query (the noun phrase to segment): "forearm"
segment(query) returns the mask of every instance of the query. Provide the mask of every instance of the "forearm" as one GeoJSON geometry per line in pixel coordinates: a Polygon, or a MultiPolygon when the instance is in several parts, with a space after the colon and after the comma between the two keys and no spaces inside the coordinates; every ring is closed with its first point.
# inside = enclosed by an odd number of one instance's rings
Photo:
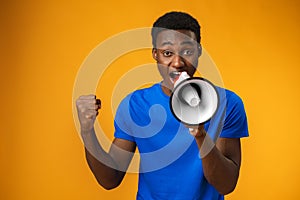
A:
{"type": "MultiPolygon", "coordinates": [[[[209,183],[215,187],[219,192],[220,193],[225,195],[233,191],[236,185],[238,179],[239,173],[239,163],[234,162],[232,159],[227,158],[221,150],[216,146],[214,146],[210,152],[203,158],[202,159],[202,164],[204,175],[209,183]]],[[[203,144],[203,142],[205,135],[204,135],[200,137],[196,137],[196,140],[199,148],[201,151],[201,147],[203,144]]]]}
{"type": "Polygon", "coordinates": [[[231,160],[227,158],[223,155],[221,153],[215,146],[214,148],[206,157],[202,159],[202,162],[204,174],[209,183],[215,187],[221,194],[227,194],[233,191],[236,185],[238,179],[239,173],[239,167],[231,160]]]}
{"type": "Polygon", "coordinates": [[[103,149],[99,143],[95,133],[94,129],[93,129],[89,131],[82,130],[81,133],[85,148],[85,150],[87,162],[98,183],[106,189],[111,189],[117,187],[120,183],[125,173],[120,171],[119,172],[117,163],[112,158],[109,153],[108,153],[103,149]]]}

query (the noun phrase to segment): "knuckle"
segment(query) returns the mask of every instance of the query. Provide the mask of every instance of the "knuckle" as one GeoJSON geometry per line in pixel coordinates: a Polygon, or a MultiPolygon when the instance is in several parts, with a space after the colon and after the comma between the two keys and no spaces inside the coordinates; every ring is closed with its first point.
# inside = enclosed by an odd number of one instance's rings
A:
{"type": "Polygon", "coordinates": [[[79,97],[76,101],[76,105],[80,105],[81,101],[79,97]]]}
{"type": "Polygon", "coordinates": [[[85,95],[81,95],[81,97],[80,95],[78,99],[84,99],[85,97],[85,95]]]}

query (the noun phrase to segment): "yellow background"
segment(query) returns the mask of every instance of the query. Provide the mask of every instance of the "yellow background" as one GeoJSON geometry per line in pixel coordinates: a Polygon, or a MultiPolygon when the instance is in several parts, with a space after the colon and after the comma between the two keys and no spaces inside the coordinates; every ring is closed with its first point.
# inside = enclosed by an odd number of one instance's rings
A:
{"type": "MultiPolygon", "coordinates": [[[[226,198],[231,200],[274,199],[299,199],[300,163],[298,150],[300,142],[299,119],[300,108],[299,77],[300,49],[299,44],[300,26],[299,21],[300,2],[296,0],[254,0],[250,1],[224,0],[208,0],[137,1],[9,1],[0,3],[1,29],[1,75],[0,80],[1,94],[0,185],[0,198],[9,200],[16,199],[28,200],[51,199],[134,199],[137,186],[137,174],[128,174],[118,189],[106,191],[99,187],[88,168],[84,156],[83,146],[74,125],[72,110],[72,93],[74,81],[81,64],[94,47],[109,37],[122,31],[151,25],[155,19],[166,11],[175,10],[188,11],[198,19],[202,26],[202,44],[212,57],[219,69],[226,88],[233,90],[243,98],[249,121],[250,137],[242,140],[243,160],[240,177],[236,190],[226,198]]],[[[106,130],[112,130],[112,114],[103,110],[105,117],[106,130]]],[[[110,68],[117,77],[119,68],[110,68]]],[[[108,97],[103,97],[106,104],[110,104],[108,97]]],[[[143,56],[149,61],[151,57],[143,56]]],[[[129,69],[125,67],[124,72],[129,69]]]]}

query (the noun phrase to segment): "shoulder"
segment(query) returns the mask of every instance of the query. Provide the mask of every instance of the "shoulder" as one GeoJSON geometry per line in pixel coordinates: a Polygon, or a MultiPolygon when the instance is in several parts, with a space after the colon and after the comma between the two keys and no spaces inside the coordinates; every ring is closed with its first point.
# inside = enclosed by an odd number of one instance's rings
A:
{"type": "Polygon", "coordinates": [[[226,89],[226,96],[227,106],[227,110],[232,111],[240,112],[244,113],[245,111],[244,104],[242,99],[239,95],[234,92],[230,90],[226,89]]]}
{"type": "Polygon", "coordinates": [[[219,88],[217,89],[220,95],[220,107],[224,108],[225,110],[225,118],[223,130],[221,136],[222,137],[226,137],[237,138],[244,137],[248,136],[248,131],[247,118],[242,98],[234,92],[230,90],[226,89],[219,88]]]}
{"type": "Polygon", "coordinates": [[[126,124],[126,127],[136,127],[136,125],[143,126],[147,125],[151,120],[149,115],[149,111],[154,103],[155,103],[155,99],[157,98],[156,91],[158,86],[160,85],[155,84],[150,87],[136,90],[133,92],[129,94],[123,99],[119,105],[115,116],[115,120],[119,126],[125,124],[126,124]]]}
{"type": "Polygon", "coordinates": [[[235,118],[236,116],[237,115],[244,114],[244,106],[242,98],[239,95],[232,91],[228,89],[219,88],[217,89],[218,91],[220,100],[220,104],[224,104],[222,105],[226,107],[226,116],[228,117],[232,115],[234,115],[235,118]]]}
{"type": "Polygon", "coordinates": [[[228,109],[235,107],[244,107],[242,98],[236,93],[234,91],[227,89],[219,87],[216,87],[217,93],[218,91],[219,98],[221,103],[226,103],[227,110],[228,109]]]}
{"type": "Polygon", "coordinates": [[[119,106],[120,107],[124,107],[124,106],[132,108],[140,108],[145,106],[146,105],[156,97],[158,95],[154,95],[157,93],[159,86],[159,84],[158,83],[149,87],[141,89],[138,89],[127,95],[121,102],[119,106]]]}
{"type": "Polygon", "coordinates": [[[239,95],[234,92],[230,90],[226,89],[225,92],[226,90],[226,94],[227,108],[230,109],[244,109],[244,104],[242,99],[239,95]]]}
{"type": "Polygon", "coordinates": [[[128,95],[129,97],[134,98],[139,98],[149,96],[151,96],[158,92],[160,85],[157,83],[153,85],[145,88],[135,90],[135,91],[128,95]]]}
{"type": "Polygon", "coordinates": [[[238,101],[242,102],[242,100],[240,96],[234,92],[230,90],[226,89],[225,88],[226,94],[227,99],[234,102],[238,102],[238,101]]]}

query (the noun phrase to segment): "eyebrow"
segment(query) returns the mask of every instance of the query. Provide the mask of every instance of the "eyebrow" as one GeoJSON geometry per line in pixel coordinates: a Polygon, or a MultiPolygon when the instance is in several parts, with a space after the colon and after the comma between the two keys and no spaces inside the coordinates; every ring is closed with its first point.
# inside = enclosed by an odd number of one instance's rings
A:
{"type": "Polygon", "coordinates": [[[169,41],[165,41],[167,42],[163,42],[161,45],[161,46],[172,45],[173,45],[173,43],[169,41]]]}
{"type": "Polygon", "coordinates": [[[194,45],[195,43],[195,41],[184,41],[180,44],[182,45],[186,45],[184,44],[190,45],[194,45]]]}
{"type": "MultiPolygon", "coordinates": [[[[180,43],[180,45],[193,45],[196,43],[192,41],[182,41],[184,42],[180,43]]],[[[163,42],[161,45],[161,46],[172,45],[173,45],[173,43],[169,41],[165,41],[167,42],[163,42]]]]}

